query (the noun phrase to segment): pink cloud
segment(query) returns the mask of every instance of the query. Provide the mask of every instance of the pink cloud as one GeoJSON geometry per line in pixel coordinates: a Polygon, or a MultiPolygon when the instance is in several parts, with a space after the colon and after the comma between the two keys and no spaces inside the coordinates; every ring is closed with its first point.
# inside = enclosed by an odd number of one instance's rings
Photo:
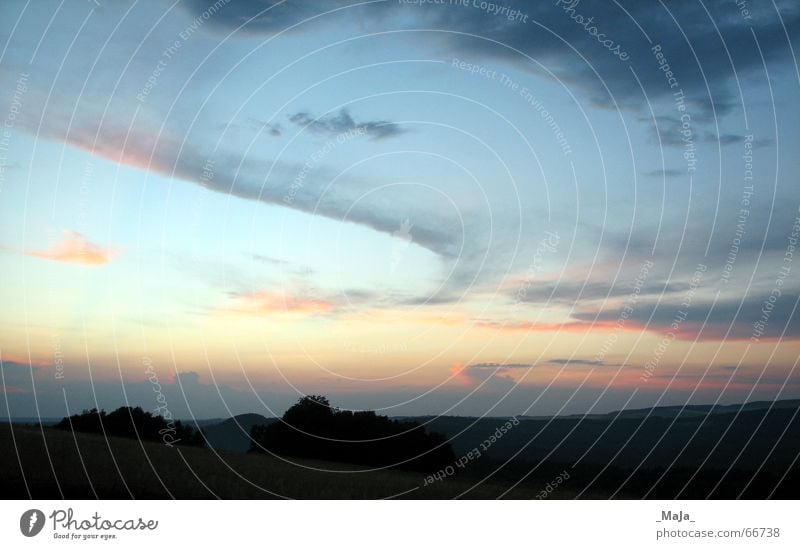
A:
{"type": "Polygon", "coordinates": [[[22,252],[26,255],[55,261],[92,266],[98,266],[107,264],[118,254],[118,250],[114,248],[105,248],[89,241],[82,234],[72,231],[65,231],[62,240],[49,249],[22,252]]]}
{"type": "Polygon", "coordinates": [[[592,322],[582,321],[571,321],[551,323],[543,323],[524,321],[510,321],[506,322],[490,320],[481,320],[476,324],[480,327],[501,331],[542,332],[558,332],[581,333],[596,330],[613,330],[619,328],[617,322],[604,320],[592,322]]]}
{"type": "Polygon", "coordinates": [[[337,306],[332,301],[314,298],[289,295],[282,292],[261,291],[247,293],[236,294],[231,305],[224,308],[222,312],[227,313],[260,316],[280,314],[316,315],[331,312],[337,306]]]}
{"type": "Polygon", "coordinates": [[[488,362],[468,364],[460,362],[456,362],[449,370],[453,379],[461,384],[472,386],[479,384],[484,385],[490,381],[495,382],[501,382],[502,384],[515,383],[514,377],[510,373],[515,370],[526,370],[532,367],[530,364],[509,363],[500,363],[488,362]]]}

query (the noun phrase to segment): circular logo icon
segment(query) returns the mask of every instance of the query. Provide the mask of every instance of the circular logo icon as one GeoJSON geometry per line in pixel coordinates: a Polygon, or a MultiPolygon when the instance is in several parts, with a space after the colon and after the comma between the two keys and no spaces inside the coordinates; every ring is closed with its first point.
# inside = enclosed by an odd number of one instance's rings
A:
{"type": "Polygon", "coordinates": [[[40,509],[30,509],[22,514],[20,521],[20,529],[23,535],[27,537],[33,537],[40,533],[45,524],[45,515],[40,509]]]}

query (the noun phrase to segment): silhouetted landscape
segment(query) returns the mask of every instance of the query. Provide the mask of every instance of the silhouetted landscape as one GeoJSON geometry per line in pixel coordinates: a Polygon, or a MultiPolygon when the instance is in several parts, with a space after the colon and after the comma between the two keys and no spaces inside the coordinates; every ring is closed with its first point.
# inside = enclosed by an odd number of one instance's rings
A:
{"type": "Polygon", "coordinates": [[[418,422],[393,420],[370,411],[350,411],[332,409],[327,399],[321,396],[308,396],[301,399],[285,413],[280,422],[274,422],[264,425],[254,425],[251,432],[252,442],[251,451],[305,458],[319,458],[333,461],[378,467],[394,467],[429,472],[433,472],[449,465],[456,459],[451,446],[443,435],[436,432],[427,432],[418,422]]]}
{"type": "Polygon", "coordinates": [[[666,407],[594,415],[542,418],[415,417],[394,419],[368,411],[337,410],[323,395],[303,397],[279,419],[248,413],[224,420],[168,422],[139,408],[122,407],[112,412],[89,410],[49,426],[32,423],[7,423],[0,428],[2,443],[13,451],[2,453],[0,481],[5,498],[270,498],[476,498],[557,499],[654,498],[667,499],[792,498],[800,475],[798,460],[800,453],[800,401],[754,402],[745,405],[666,407]]]}
{"type": "Polygon", "coordinates": [[[63,419],[55,425],[57,429],[108,436],[134,438],[144,441],[156,441],[160,440],[169,445],[203,446],[205,443],[199,430],[185,425],[179,421],[172,421],[145,411],[139,407],[121,407],[108,414],[103,410],[92,409],[63,419]]]}

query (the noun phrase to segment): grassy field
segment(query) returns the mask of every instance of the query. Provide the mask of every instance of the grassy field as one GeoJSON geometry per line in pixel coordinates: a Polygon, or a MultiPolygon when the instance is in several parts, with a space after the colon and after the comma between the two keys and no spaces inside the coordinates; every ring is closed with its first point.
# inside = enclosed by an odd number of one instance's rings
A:
{"type": "MultiPolygon", "coordinates": [[[[396,497],[420,499],[470,498],[563,499],[582,498],[733,499],[796,498],[794,487],[800,480],[800,417],[796,403],[791,407],[745,411],[741,413],[686,414],[679,417],[645,417],[539,420],[523,420],[496,440],[491,437],[507,420],[446,417],[434,419],[428,427],[447,435],[463,468],[452,467],[453,476],[443,475],[432,483],[423,473],[395,470],[365,471],[363,467],[297,459],[290,461],[271,456],[188,447],[170,447],[164,444],[65,431],[49,427],[0,424],[0,487],[5,498],[124,498],[235,499],[284,497],[306,499],[370,499],[396,497]],[[553,484],[568,471],[568,480],[553,484]]],[[[230,421],[220,423],[222,439],[234,432],[247,444],[247,438],[236,425],[232,432],[230,421]]]]}
{"type": "MultiPolygon", "coordinates": [[[[274,457],[245,454],[216,454],[208,449],[168,446],[158,443],[141,443],[135,440],[67,432],[45,427],[16,425],[12,428],[7,424],[0,427],[0,444],[5,449],[0,455],[0,487],[5,498],[118,498],[157,499],[161,498],[200,499],[304,498],[315,499],[370,499],[394,497],[443,499],[456,497],[471,488],[466,498],[497,498],[509,488],[507,484],[486,482],[475,487],[477,480],[452,477],[423,486],[425,477],[420,473],[392,470],[359,472],[359,468],[335,463],[305,461],[293,464],[274,457]]],[[[504,496],[519,499],[532,499],[549,480],[530,479],[504,496]]],[[[571,498],[575,495],[563,487],[551,497],[571,498]]]]}

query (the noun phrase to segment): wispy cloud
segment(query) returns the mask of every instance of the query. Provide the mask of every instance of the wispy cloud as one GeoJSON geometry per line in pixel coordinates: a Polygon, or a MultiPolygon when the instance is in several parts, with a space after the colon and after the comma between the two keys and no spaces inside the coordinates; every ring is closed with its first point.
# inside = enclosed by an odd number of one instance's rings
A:
{"type": "Polygon", "coordinates": [[[286,265],[290,263],[288,261],[263,254],[250,254],[250,256],[253,260],[257,261],[271,265],[286,265]]]}
{"type": "Polygon", "coordinates": [[[81,234],[73,231],[65,231],[62,240],[49,249],[28,251],[22,252],[26,255],[54,261],[91,266],[99,266],[107,264],[119,254],[119,250],[115,248],[106,248],[92,242],[81,234]]]}
{"type": "MultiPolygon", "coordinates": [[[[524,295],[520,295],[517,290],[523,283],[518,281],[506,281],[505,285],[508,289],[509,296],[522,302],[536,304],[557,304],[570,305],[582,301],[597,301],[606,300],[629,296],[634,286],[628,279],[616,281],[595,281],[561,280],[554,282],[543,282],[526,289],[524,295]]],[[[637,290],[637,294],[641,296],[646,295],[661,296],[686,291],[689,283],[660,280],[655,280],[641,285],[637,290]]]]}
{"type": "Polygon", "coordinates": [[[312,132],[334,136],[345,132],[360,131],[368,135],[374,140],[378,140],[398,136],[408,131],[395,123],[385,120],[357,121],[352,117],[347,109],[340,109],[338,114],[330,114],[320,117],[315,117],[307,112],[299,112],[289,116],[289,120],[293,123],[312,132]]]}
{"type": "Polygon", "coordinates": [[[606,364],[603,360],[577,359],[578,358],[556,358],[545,361],[550,364],[561,365],[575,365],[594,366],[598,366],[606,364]]]}
{"type": "MultiPolygon", "coordinates": [[[[671,147],[685,147],[683,129],[683,123],[679,117],[662,115],[654,119],[641,117],[640,120],[649,122],[650,141],[654,144],[671,147]]],[[[696,130],[692,137],[692,142],[718,144],[722,146],[734,145],[742,143],[746,140],[746,135],[727,133],[718,135],[712,131],[696,130]]],[[[647,175],[653,175],[659,172],[675,172],[677,176],[686,172],[677,170],[656,170],[647,175]]],[[[754,148],[759,148],[769,144],[770,140],[760,141],[753,143],[754,148]]]]}
{"type": "Polygon", "coordinates": [[[534,366],[530,364],[518,363],[497,363],[491,362],[468,364],[457,362],[450,368],[450,372],[456,381],[466,385],[484,384],[491,381],[498,382],[506,386],[515,383],[515,380],[511,377],[510,372],[516,370],[527,370],[534,366]]]}
{"type": "Polygon", "coordinates": [[[499,370],[520,369],[528,369],[532,367],[532,364],[520,363],[502,363],[489,362],[485,363],[478,363],[469,365],[467,368],[477,370],[490,370],[495,371],[499,370]]]}
{"type": "Polygon", "coordinates": [[[646,172],[643,174],[649,177],[668,178],[674,178],[683,176],[687,175],[687,171],[679,169],[671,169],[657,169],[646,172]]]}
{"type": "MultiPolygon", "coordinates": [[[[781,339],[794,340],[800,339],[800,315],[797,310],[798,301],[794,294],[785,293],[774,302],[768,294],[755,294],[742,299],[726,299],[715,302],[699,301],[692,303],[684,320],[676,323],[676,313],[684,308],[678,302],[643,302],[638,304],[630,314],[627,321],[631,329],[644,330],[663,334],[672,333],[676,339],[689,340],[748,340],[773,341],[781,339]]],[[[576,320],[587,322],[596,319],[601,322],[611,322],[622,314],[622,307],[608,307],[600,311],[580,312],[573,315],[576,320]]]]}
{"type": "Polygon", "coordinates": [[[602,320],[594,321],[588,320],[580,320],[550,323],[544,323],[529,321],[480,320],[476,322],[476,326],[499,331],[522,332],[574,332],[581,333],[593,330],[612,330],[618,327],[616,320],[602,320]]]}
{"type": "Polygon", "coordinates": [[[330,300],[298,295],[291,295],[284,292],[263,291],[245,293],[236,293],[231,296],[231,301],[217,312],[225,314],[261,316],[284,315],[314,316],[332,312],[336,307],[335,303],[330,300]]]}

